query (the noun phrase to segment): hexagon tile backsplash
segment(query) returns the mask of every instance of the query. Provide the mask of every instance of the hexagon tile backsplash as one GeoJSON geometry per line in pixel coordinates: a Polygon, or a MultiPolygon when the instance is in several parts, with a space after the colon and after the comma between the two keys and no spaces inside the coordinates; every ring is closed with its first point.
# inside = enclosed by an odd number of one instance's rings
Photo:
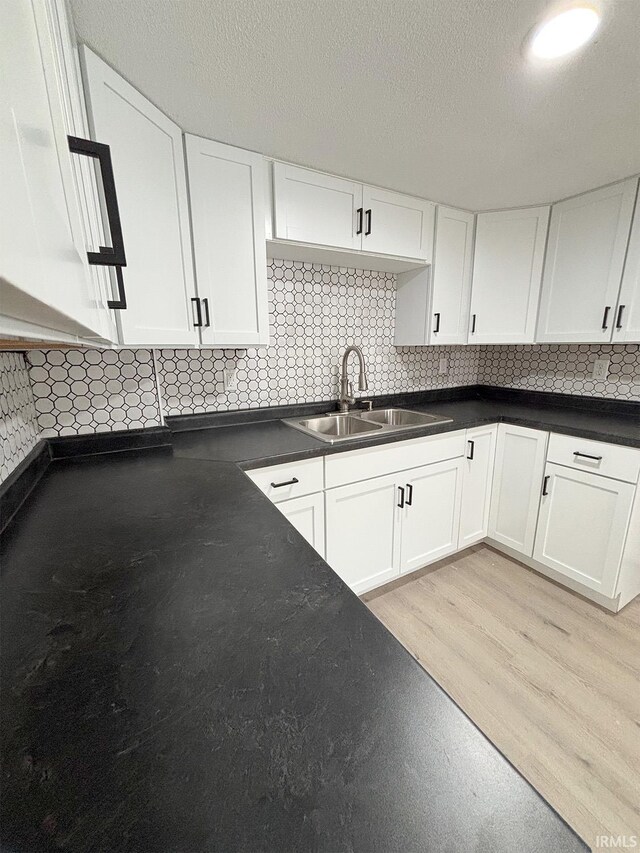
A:
{"type": "Polygon", "coordinates": [[[370,383],[368,394],[414,391],[479,383],[540,391],[549,391],[640,401],[640,345],[575,345],[400,347],[393,346],[395,279],[394,275],[276,260],[269,263],[269,299],[270,347],[241,350],[117,350],[33,350],[27,353],[28,376],[23,353],[0,353],[2,479],[18,464],[41,437],[157,426],[166,415],[333,400],[337,399],[339,363],[346,344],[360,343],[366,356],[370,383]],[[604,383],[591,379],[593,361],[599,357],[611,357],[610,375],[604,383]],[[230,367],[236,369],[236,387],[225,392],[222,372],[230,367]],[[439,374],[440,357],[447,358],[447,374],[439,374]]]}

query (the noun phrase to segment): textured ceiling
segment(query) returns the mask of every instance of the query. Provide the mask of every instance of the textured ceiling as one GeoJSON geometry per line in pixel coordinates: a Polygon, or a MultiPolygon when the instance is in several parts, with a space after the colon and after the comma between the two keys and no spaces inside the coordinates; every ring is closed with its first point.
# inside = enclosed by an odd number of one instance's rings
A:
{"type": "Polygon", "coordinates": [[[550,6],[540,0],[78,0],[70,1],[80,40],[85,41],[187,131],[291,161],[471,209],[486,209],[554,200],[640,171],[640,0],[602,0],[605,16],[597,40],[570,59],[545,67],[534,67],[524,56],[521,43],[550,6]]]}

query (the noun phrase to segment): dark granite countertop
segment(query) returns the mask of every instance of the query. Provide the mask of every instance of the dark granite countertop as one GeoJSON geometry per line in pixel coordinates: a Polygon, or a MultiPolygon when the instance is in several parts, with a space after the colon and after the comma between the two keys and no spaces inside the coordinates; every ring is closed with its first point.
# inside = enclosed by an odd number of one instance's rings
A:
{"type": "MultiPolygon", "coordinates": [[[[54,461],[0,539],[2,679],[2,849],[10,851],[122,851],[198,853],[202,851],[416,851],[567,852],[588,849],[335,574],[239,468],[379,444],[369,439],[332,447],[274,420],[172,434],[172,448],[54,461]]],[[[500,420],[640,447],[638,418],[469,398],[410,405],[453,417],[449,430],[500,420]]],[[[393,441],[436,432],[432,429],[394,435],[393,441]]]]}
{"type": "Polygon", "coordinates": [[[172,440],[175,455],[180,457],[232,461],[246,468],[324,455],[467,428],[502,421],[523,426],[640,448],[640,418],[636,416],[549,406],[494,400],[471,399],[415,403],[404,407],[450,417],[452,421],[433,426],[353,439],[331,445],[284,424],[280,419],[217,426],[214,417],[209,428],[173,433],[172,440]]]}
{"type": "Polygon", "coordinates": [[[199,851],[468,851],[562,853],[587,849],[280,514],[235,464],[175,458],[168,451],[54,462],[2,537],[2,849],[10,851],[128,851],[192,853],[199,851]]]}

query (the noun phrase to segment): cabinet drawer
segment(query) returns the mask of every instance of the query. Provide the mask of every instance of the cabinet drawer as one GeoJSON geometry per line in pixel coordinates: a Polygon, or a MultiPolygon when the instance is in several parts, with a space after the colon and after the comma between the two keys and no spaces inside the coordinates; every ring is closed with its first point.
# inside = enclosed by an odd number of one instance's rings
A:
{"type": "Polygon", "coordinates": [[[464,455],[465,435],[464,431],[457,431],[443,435],[432,436],[333,455],[325,458],[325,474],[326,488],[330,488],[449,459],[464,455]]]}
{"type": "Polygon", "coordinates": [[[324,485],[323,470],[323,461],[320,457],[315,459],[304,460],[252,470],[245,472],[268,497],[275,503],[309,494],[323,490],[324,485]]]}
{"type": "Polygon", "coordinates": [[[632,483],[637,483],[640,471],[640,450],[628,447],[556,434],[551,434],[548,447],[547,460],[554,463],[632,483]]]}

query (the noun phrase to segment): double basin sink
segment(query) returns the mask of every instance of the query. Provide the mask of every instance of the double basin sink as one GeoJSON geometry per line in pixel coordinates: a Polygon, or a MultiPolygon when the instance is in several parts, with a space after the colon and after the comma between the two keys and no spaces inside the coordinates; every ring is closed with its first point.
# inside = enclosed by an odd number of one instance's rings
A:
{"type": "Polygon", "coordinates": [[[364,411],[356,411],[345,413],[333,413],[300,419],[286,419],[284,423],[331,444],[332,443],[401,430],[414,429],[452,421],[452,418],[397,408],[387,408],[378,410],[364,411]]]}

